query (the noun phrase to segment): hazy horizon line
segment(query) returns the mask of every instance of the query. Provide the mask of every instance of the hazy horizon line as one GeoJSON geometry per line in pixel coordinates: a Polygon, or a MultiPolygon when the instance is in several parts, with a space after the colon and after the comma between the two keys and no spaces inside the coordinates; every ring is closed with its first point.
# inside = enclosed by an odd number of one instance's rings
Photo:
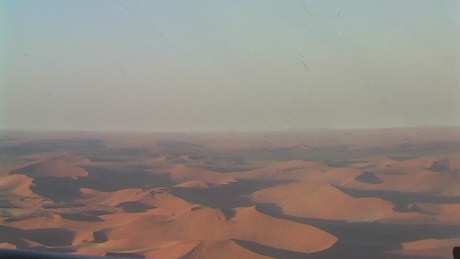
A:
{"type": "Polygon", "coordinates": [[[416,129],[460,129],[460,125],[419,125],[415,126],[399,126],[377,127],[355,127],[357,128],[347,127],[342,128],[324,127],[297,128],[258,130],[240,130],[234,129],[212,130],[137,130],[115,129],[78,129],[74,130],[64,129],[32,129],[22,128],[16,129],[4,128],[0,128],[0,132],[11,132],[34,133],[61,132],[59,133],[142,133],[173,134],[203,134],[210,133],[210,134],[223,133],[287,133],[319,131],[331,131],[376,130],[393,130],[416,129]]]}

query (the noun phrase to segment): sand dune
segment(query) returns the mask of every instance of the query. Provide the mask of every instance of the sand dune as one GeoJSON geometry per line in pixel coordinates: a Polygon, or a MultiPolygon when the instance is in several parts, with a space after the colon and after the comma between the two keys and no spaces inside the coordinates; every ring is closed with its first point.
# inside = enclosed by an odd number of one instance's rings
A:
{"type": "Polygon", "coordinates": [[[285,162],[277,163],[271,166],[244,172],[229,172],[223,173],[196,167],[194,167],[183,165],[177,165],[171,168],[157,169],[151,170],[161,172],[166,171],[170,173],[172,180],[178,183],[175,187],[192,188],[209,188],[236,182],[239,180],[274,180],[300,180],[308,178],[310,174],[324,171],[329,168],[322,163],[305,161],[287,161],[285,162]]]}
{"type": "Polygon", "coordinates": [[[418,203],[417,205],[420,209],[422,211],[430,214],[432,218],[436,219],[436,222],[447,224],[451,224],[460,225],[460,204],[458,203],[447,204],[431,203],[418,203]]]}
{"type": "Polygon", "coordinates": [[[219,184],[211,183],[201,180],[191,180],[189,181],[183,182],[179,184],[175,185],[175,187],[190,188],[209,188],[217,185],[219,184]]]}
{"type": "Polygon", "coordinates": [[[53,158],[40,162],[21,168],[14,170],[13,173],[17,173],[26,175],[34,178],[41,177],[70,177],[74,178],[88,175],[87,171],[81,167],[67,161],[67,159],[72,160],[65,156],[63,157],[59,157],[53,158]]]}
{"type": "Polygon", "coordinates": [[[33,179],[27,176],[21,175],[12,175],[0,177],[0,206],[4,208],[0,210],[4,217],[9,220],[17,219],[25,217],[29,217],[34,214],[36,210],[41,208],[45,202],[44,198],[32,192],[30,188],[33,184],[33,179]]]}
{"type": "Polygon", "coordinates": [[[3,152],[0,173],[0,247],[54,250],[77,254],[127,256],[143,256],[147,258],[305,258],[387,258],[405,256],[416,259],[428,254],[450,259],[451,247],[459,244],[460,210],[460,135],[458,129],[416,129],[394,130],[389,129],[271,133],[214,133],[210,134],[128,133],[63,133],[50,134],[10,133],[18,139],[8,138],[5,147],[17,153],[3,152]]]}
{"type": "Polygon", "coordinates": [[[177,165],[170,168],[160,169],[155,169],[155,171],[165,171],[169,172],[173,181],[179,183],[179,184],[191,181],[199,181],[205,184],[221,185],[236,181],[234,177],[230,174],[226,174],[200,168],[192,167],[184,165],[177,165]]]}
{"type": "Polygon", "coordinates": [[[411,168],[420,169],[427,169],[431,167],[433,163],[433,162],[438,160],[436,157],[432,156],[419,156],[421,157],[417,157],[409,159],[402,160],[395,163],[395,166],[406,169],[406,170],[411,168]]]}
{"type": "Polygon", "coordinates": [[[307,161],[297,160],[291,161],[286,161],[278,163],[265,167],[246,172],[233,173],[234,176],[239,179],[252,179],[279,180],[283,179],[292,180],[303,180],[311,176],[312,173],[315,174],[319,172],[326,172],[329,168],[324,163],[320,162],[307,161]]]}
{"type": "Polygon", "coordinates": [[[336,242],[337,238],[315,227],[286,220],[279,219],[265,215],[257,211],[254,206],[249,208],[240,208],[236,210],[236,216],[230,221],[237,223],[231,231],[237,231],[236,236],[239,239],[251,241],[268,246],[297,252],[310,253],[323,250],[328,248],[336,242]]]}
{"type": "Polygon", "coordinates": [[[460,173],[454,172],[447,172],[439,173],[424,169],[420,169],[408,171],[401,169],[399,174],[394,174],[378,173],[374,174],[383,182],[377,185],[365,183],[361,181],[349,181],[343,184],[343,186],[354,189],[365,190],[380,190],[427,194],[439,196],[460,196],[460,173]]]}
{"type": "Polygon", "coordinates": [[[432,256],[438,258],[442,258],[449,259],[453,258],[452,255],[452,248],[460,244],[460,238],[455,238],[451,239],[431,239],[421,240],[404,243],[402,245],[403,249],[393,253],[398,254],[413,256],[426,256],[424,257],[432,256]]]}
{"type": "Polygon", "coordinates": [[[81,197],[75,201],[83,203],[88,205],[86,206],[99,205],[103,205],[110,206],[114,207],[124,202],[138,201],[149,194],[141,189],[126,189],[118,191],[112,192],[103,192],[95,190],[88,188],[80,188],[82,193],[81,197]]]}
{"type": "Polygon", "coordinates": [[[34,198],[38,197],[38,195],[34,193],[29,189],[32,184],[33,179],[27,176],[18,174],[19,175],[12,175],[0,177],[0,193],[2,196],[6,196],[10,198],[17,197],[21,197],[25,198],[29,197],[34,198]]]}
{"type": "MultiPolygon", "coordinates": [[[[275,218],[261,214],[253,208],[244,208],[238,209],[234,218],[227,220],[220,210],[203,207],[199,209],[163,217],[147,214],[139,215],[137,219],[103,231],[110,241],[100,244],[106,247],[119,252],[127,252],[135,250],[149,248],[150,250],[164,248],[167,239],[174,243],[181,239],[185,242],[201,240],[214,241],[232,239],[246,240],[277,248],[307,253],[323,250],[331,246],[337,239],[333,236],[317,228],[303,224],[275,218]],[[153,231],[143,231],[149,228],[153,231]]],[[[103,217],[118,217],[109,215],[103,217]]]]}
{"type": "MultiPolygon", "coordinates": [[[[132,252],[134,249],[137,252],[141,251],[147,255],[147,251],[154,249],[162,249],[167,248],[169,243],[161,239],[152,246],[151,240],[146,240],[138,243],[134,237],[142,231],[133,232],[129,231],[123,234],[125,238],[103,241],[94,242],[97,238],[98,232],[105,236],[105,232],[113,228],[125,227],[129,227],[133,224],[147,218],[167,220],[174,212],[180,213],[180,210],[171,210],[167,208],[163,210],[156,210],[152,213],[148,212],[144,213],[127,213],[119,212],[116,214],[110,214],[100,215],[101,221],[91,221],[71,220],[63,218],[59,213],[68,212],[79,212],[87,210],[82,208],[58,208],[49,213],[35,216],[16,221],[8,222],[3,223],[9,226],[28,230],[52,228],[65,228],[74,234],[70,248],[86,254],[103,255],[108,251],[117,252],[132,252]],[[122,241],[126,239],[133,239],[130,241],[122,241]]],[[[176,206],[172,200],[166,198],[164,202],[170,206],[176,206]]],[[[191,248],[181,253],[185,255],[191,248]]],[[[183,241],[178,241],[173,244],[181,243],[183,241]]],[[[101,205],[94,205],[100,209],[101,205]]],[[[176,249],[171,249],[171,253],[176,249]]]]}
{"type": "Polygon", "coordinates": [[[305,218],[315,218],[335,220],[342,220],[354,222],[367,221],[373,221],[387,219],[400,219],[414,217],[423,217],[417,213],[405,214],[393,212],[394,204],[379,198],[354,198],[344,193],[329,183],[325,183],[319,184],[314,182],[306,181],[307,182],[297,183],[269,188],[254,193],[250,196],[255,202],[276,204],[280,208],[284,214],[294,216],[305,218]]]}
{"type": "Polygon", "coordinates": [[[82,155],[71,153],[64,153],[60,155],[55,158],[74,164],[79,165],[84,164],[88,164],[92,162],[91,160],[86,157],[82,155]]]}

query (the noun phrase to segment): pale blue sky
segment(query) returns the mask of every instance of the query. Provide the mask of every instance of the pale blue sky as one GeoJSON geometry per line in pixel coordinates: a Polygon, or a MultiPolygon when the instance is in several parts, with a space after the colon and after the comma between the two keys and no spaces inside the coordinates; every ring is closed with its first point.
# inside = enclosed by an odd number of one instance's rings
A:
{"type": "Polygon", "coordinates": [[[261,1],[122,1],[83,0],[73,1],[0,1],[0,128],[19,129],[180,131],[249,130],[275,130],[313,128],[344,128],[460,125],[460,1],[421,0],[403,1],[301,1],[261,1]]]}

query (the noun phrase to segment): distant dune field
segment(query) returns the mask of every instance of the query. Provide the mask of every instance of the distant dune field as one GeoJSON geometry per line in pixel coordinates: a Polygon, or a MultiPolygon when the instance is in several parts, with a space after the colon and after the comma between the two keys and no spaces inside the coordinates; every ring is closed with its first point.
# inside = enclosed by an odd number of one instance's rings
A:
{"type": "Polygon", "coordinates": [[[43,250],[71,254],[157,258],[451,258],[452,247],[460,245],[460,128],[408,128],[403,129],[238,133],[100,133],[56,132],[0,132],[0,248],[43,250]]]}

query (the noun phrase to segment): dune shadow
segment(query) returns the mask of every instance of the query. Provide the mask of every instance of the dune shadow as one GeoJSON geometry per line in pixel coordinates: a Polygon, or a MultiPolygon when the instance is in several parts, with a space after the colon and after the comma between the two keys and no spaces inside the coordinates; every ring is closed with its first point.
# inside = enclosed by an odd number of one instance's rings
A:
{"type": "Polygon", "coordinates": [[[373,172],[368,171],[364,171],[362,174],[354,178],[356,180],[364,183],[375,184],[379,184],[384,182],[373,172]]]}
{"type": "Polygon", "coordinates": [[[252,193],[258,190],[292,182],[289,180],[268,180],[264,181],[258,180],[238,180],[237,182],[233,182],[225,185],[207,188],[197,188],[175,187],[171,190],[172,194],[185,200],[192,203],[202,204],[212,208],[227,209],[251,206],[255,203],[250,199],[242,196],[244,195],[252,193]]]}
{"type": "Polygon", "coordinates": [[[71,245],[75,236],[75,233],[69,230],[61,228],[44,228],[40,229],[24,230],[17,228],[4,226],[0,226],[0,242],[6,242],[11,243],[18,247],[28,247],[30,246],[27,240],[29,240],[41,244],[45,246],[50,246],[55,247],[71,245]]]}
{"type": "Polygon", "coordinates": [[[75,233],[66,229],[58,228],[44,228],[42,229],[24,230],[24,238],[37,242],[46,246],[62,246],[71,245],[75,236],[75,233]]]}
{"type": "Polygon", "coordinates": [[[105,192],[111,192],[131,188],[141,188],[146,189],[160,187],[170,186],[174,184],[170,178],[169,173],[155,173],[157,174],[146,172],[141,169],[112,170],[104,168],[94,167],[85,168],[88,172],[88,176],[79,178],[78,180],[80,187],[84,187],[94,189],[105,192]]]}
{"type": "Polygon", "coordinates": [[[68,202],[72,201],[76,198],[81,195],[80,189],[80,185],[77,179],[75,179],[68,177],[40,177],[34,179],[33,182],[34,185],[29,188],[34,192],[39,195],[50,199],[55,202],[68,202]]]}
{"type": "Polygon", "coordinates": [[[150,209],[156,208],[155,206],[151,206],[140,202],[138,201],[132,201],[128,202],[125,202],[121,203],[115,207],[120,207],[126,212],[131,213],[140,212],[144,212],[150,209]]]}
{"type": "Polygon", "coordinates": [[[77,221],[90,222],[99,222],[104,221],[103,219],[96,215],[94,215],[90,213],[86,213],[82,212],[83,213],[60,213],[60,216],[65,219],[77,221]]]}
{"type": "MultiPolygon", "coordinates": [[[[309,255],[308,258],[368,258],[388,258],[389,254],[386,252],[402,249],[401,243],[417,240],[430,239],[438,239],[455,238],[460,237],[460,226],[456,225],[426,224],[395,224],[376,222],[350,222],[343,220],[332,220],[312,218],[306,218],[287,215],[283,213],[281,208],[274,204],[260,203],[255,205],[258,211],[267,215],[314,226],[327,232],[337,237],[338,241],[329,249],[309,255]]],[[[418,257],[391,254],[391,258],[416,258],[418,257]]],[[[430,258],[428,257],[419,257],[422,258],[430,258]]]]}
{"type": "Polygon", "coordinates": [[[103,243],[109,240],[108,239],[108,238],[104,231],[105,230],[100,230],[102,231],[97,231],[93,233],[93,241],[91,242],[98,243],[103,243]]]}
{"type": "Polygon", "coordinates": [[[460,203],[460,196],[442,196],[434,194],[424,193],[409,192],[389,190],[372,190],[358,189],[350,188],[345,186],[333,185],[336,188],[346,194],[355,198],[374,197],[380,198],[388,201],[393,203],[397,209],[406,208],[411,204],[418,203],[460,203]]]}

